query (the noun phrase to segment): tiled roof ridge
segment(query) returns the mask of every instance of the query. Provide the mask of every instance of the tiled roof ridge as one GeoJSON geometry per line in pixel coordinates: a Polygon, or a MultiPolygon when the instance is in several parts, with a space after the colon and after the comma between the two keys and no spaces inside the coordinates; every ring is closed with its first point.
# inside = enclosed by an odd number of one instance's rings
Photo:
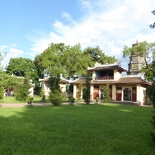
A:
{"type": "Polygon", "coordinates": [[[127,69],[121,66],[122,65],[118,62],[111,64],[98,64],[98,63],[94,65],[96,66],[92,67],[88,67],[87,70],[92,70],[97,68],[106,67],[119,67],[127,71],[127,69]]]}

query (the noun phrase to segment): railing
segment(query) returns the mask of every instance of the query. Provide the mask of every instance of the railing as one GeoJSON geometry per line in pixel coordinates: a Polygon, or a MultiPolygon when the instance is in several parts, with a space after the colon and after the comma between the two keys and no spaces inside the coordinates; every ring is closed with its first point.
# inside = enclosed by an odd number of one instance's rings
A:
{"type": "Polygon", "coordinates": [[[114,76],[105,76],[101,77],[96,77],[95,80],[110,80],[114,79],[114,76]]]}

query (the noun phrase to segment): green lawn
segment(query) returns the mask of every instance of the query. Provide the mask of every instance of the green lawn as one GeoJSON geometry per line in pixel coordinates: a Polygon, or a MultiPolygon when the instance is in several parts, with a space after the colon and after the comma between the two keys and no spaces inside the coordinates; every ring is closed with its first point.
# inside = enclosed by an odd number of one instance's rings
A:
{"type": "MultiPolygon", "coordinates": [[[[4,103],[24,103],[23,101],[18,101],[18,100],[17,101],[15,97],[9,96],[3,98],[3,100],[0,101],[0,103],[3,103],[4,104],[4,103]]],[[[34,96],[34,100],[33,101],[35,103],[41,102],[41,97],[38,96],[34,96]]],[[[26,102],[25,103],[26,103],[26,102]]]]}
{"type": "Polygon", "coordinates": [[[155,145],[152,143],[150,134],[151,126],[150,122],[153,108],[114,104],[96,104],[94,105],[75,105],[61,106],[35,107],[13,108],[0,108],[0,154],[3,155],[69,155],[155,155],[155,145]]]}
{"type": "MultiPolygon", "coordinates": [[[[0,104],[3,103],[1,104],[10,103],[25,103],[22,101],[20,101],[16,100],[16,98],[12,96],[6,96],[8,97],[4,97],[3,100],[0,100],[0,104]]],[[[34,96],[33,103],[38,103],[43,102],[41,97],[39,96],[34,96]]],[[[66,98],[64,98],[63,101],[66,102],[69,100],[66,98]]],[[[47,99],[49,98],[46,98],[46,102],[51,102],[47,99]]],[[[25,102],[26,103],[26,100],[25,102]]]]}

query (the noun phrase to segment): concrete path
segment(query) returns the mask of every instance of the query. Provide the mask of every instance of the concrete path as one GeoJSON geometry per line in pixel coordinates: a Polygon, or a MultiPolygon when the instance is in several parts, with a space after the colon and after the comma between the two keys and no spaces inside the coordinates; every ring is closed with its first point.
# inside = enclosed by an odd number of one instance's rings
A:
{"type": "MultiPolygon", "coordinates": [[[[3,103],[5,104],[1,103],[0,104],[0,108],[19,108],[24,107],[29,105],[26,103],[3,103]]],[[[35,106],[48,106],[52,104],[50,103],[33,103],[30,105],[35,106]]]]}

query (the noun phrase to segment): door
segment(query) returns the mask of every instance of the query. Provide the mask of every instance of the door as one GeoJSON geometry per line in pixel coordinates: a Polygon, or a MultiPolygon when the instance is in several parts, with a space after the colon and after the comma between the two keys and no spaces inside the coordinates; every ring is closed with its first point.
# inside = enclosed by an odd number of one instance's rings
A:
{"type": "Polygon", "coordinates": [[[132,101],[135,102],[137,101],[136,95],[138,94],[136,93],[137,91],[136,87],[132,87],[132,101]]]}
{"type": "Polygon", "coordinates": [[[96,97],[99,97],[99,88],[100,87],[96,86],[94,88],[94,99],[96,99],[96,97]]]}
{"type": "Polygon", "coordinates": [[[126,101],[131,101],[131,89],[130,88],[126,88],[124,89],[124,93],[123,100],[126,101]]]}
{"type": "Polygon", "coordinates": [[[116,90],[116,101],[122,101],[122,88],[121,87],[117,87],[116,90]]]}

